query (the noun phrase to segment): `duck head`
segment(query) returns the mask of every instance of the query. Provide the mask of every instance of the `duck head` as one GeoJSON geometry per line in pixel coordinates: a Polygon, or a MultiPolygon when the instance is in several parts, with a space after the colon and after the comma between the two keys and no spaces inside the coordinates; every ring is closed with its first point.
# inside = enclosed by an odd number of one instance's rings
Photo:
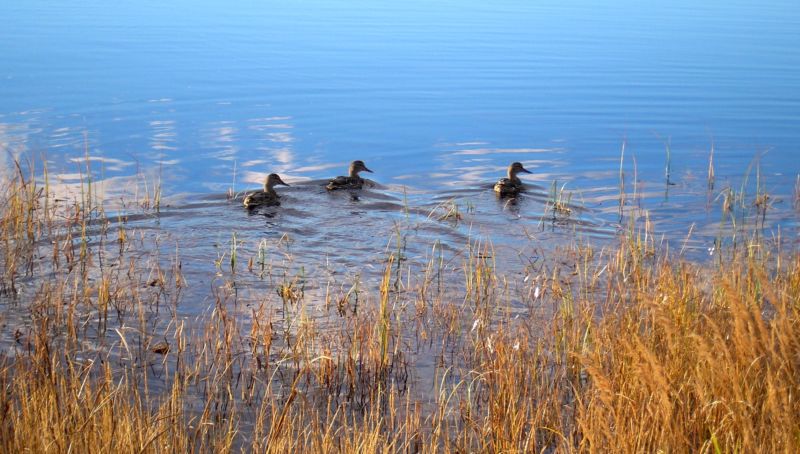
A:
{"type": "Polygon", "coordinates": [[[363,161],[359,160],[355,160],[350,164],[349,171],[349,177],[354,178],[359,178],[358,173],[362,171],[373,173],[370,169],[367,168],[363,161]]]}
{"type": "Polygon", "coordinates": [[[274,186],[279,185],[290,186],[281,179],[279,175],[275,173],[270,173],[265,181],[264,190],[267,192],[274,193],[274,186]]]}
{"type": "Polygon", "coordinates": [[[508,178],[516,184],[521,184],[521,180],[516,175],[521,172],[531,174],[532,172],[528,170],[523,167],[522,163],[518,162],[513,162],[508,168],[508,178]]]}

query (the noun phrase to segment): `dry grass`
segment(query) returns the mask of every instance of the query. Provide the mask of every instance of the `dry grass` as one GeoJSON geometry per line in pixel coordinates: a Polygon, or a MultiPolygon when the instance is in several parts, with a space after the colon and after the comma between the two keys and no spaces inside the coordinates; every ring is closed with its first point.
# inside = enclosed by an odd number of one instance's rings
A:
{"type": "Polygon", "coordinates": [[[793,205],[796,209],[800,209],[800,173],[796,176],[792,199],[793,201],[793,205]]]}
{"type": "MultiPolygon", "coordinates": [[[[4,268],[1,278],[3,312],[24,314],[18,327],[7,322],[0,373],[0,452],[226,452],[230,451],[321,452],[796,452],[800,445],[800,254],[756,237],[719,253],[716,264],[685,262],[655,244],[651,225],[632,225],[615,246],[598,251],[586,245],[571,247],[559,260],[538,269],[532,279],[516,284],[497,274],[491,241],[472,241],[459,256],[449,257],[435,244],[427,264],[419,270],[404,260],[399,231],[397,251],[389,252],[380,286],[372,288],[357,281],[334,286],[325,315],[309,317],[310,300],[302,285],[311,277],[298,272],[271,283],[269,294],[242,303],[234,282],[244,272],[260,278],[270,273],[263,241],[250,259],[240,237],[232,236],[229,272],[211,290],[208,314],[190,322],[177,315],[183,284],[179,256],[155,259],[147,254],[150,239],[104,217],[102,208],[85,201],[58,202],[20,168],[0,199],[0,247],[4,268]],[[419,370],[430,359],[432,379],[419,370]],[[36,285],[19,285],[26,278],[33,278],[36,285]]],[[[220,271],[209,258],[210,274],[220,271]]]]}

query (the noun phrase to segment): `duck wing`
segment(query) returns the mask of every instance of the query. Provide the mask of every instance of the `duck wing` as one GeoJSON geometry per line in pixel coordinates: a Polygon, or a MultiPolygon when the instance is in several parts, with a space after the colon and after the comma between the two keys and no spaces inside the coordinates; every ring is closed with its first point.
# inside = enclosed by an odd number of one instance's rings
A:
{"type": "Polygon", "coordinates": [[[516,184],[508,178],[502,178],[494,185],[494,191],[500,195],[515,195],[522,190],[522,186],[516,184]]]}
{"type": "Polygon", "coordinates": [[[344,189],[361,189],[363,185],[363,179],[359,177],[339,176],[329,181],[329,182],[325,189],[331,190],[344,189]]]}
{"type": "Polygon", "coordinates": [[[264,191],[258,191],[248,195],[244,198],[243,205],[248,208],[253,208],[259,206],[272,206],[281,205],[277,197],[264,191]]]}

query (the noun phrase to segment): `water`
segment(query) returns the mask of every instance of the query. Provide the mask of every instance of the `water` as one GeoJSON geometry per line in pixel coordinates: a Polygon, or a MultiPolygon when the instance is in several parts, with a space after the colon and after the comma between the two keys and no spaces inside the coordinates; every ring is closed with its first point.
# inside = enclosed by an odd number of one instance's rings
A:
{"type": "Polygon", "coordinates": [[[709,248],[720,229],[719,193],[726,187],[754,189],[757,170],[773,202],[766,227],[782,226],[796,239],[797,219],[791,206],[800,140],[800,10],[794,1],[748,2],[619,2],[601,6],[586,2],[468,2],[307,1],[301,2],[128,2],[110,7],[104,2],[2,2],[0,33],[0,141],[5,169],[11,169],[11,157],[46,154],[56,189],[67,191],[80,180],[84,156],[91,155],[94,185],[112,206],[121,197],[138,200],[158,182],[166,198],[156,228],[194,241],[184,247],[183,256],[205,264],[236,230],[252,250],[260,239],[291,235],[299,262],[316,267],[322,255],[339,255],[351,269],[380,260],[398,219],[413,217],[428,240],[440,239],[455,251],[472,235],[484,235],[513,252],[544,240],[567,241],[577,232],[582,237],[609,239],[628,223],[618,215],[620,150],[626,144],[624,168],[629,205],[649,209],[657,232],[701,254],[709,248]],[[259,186],[268,172],[279,172],[290,184],[280,209],[252,216],[222,196],[259,186]],[[351,159],[364,159],[380,185],[355,201],[319,190],[324,178],[343,173],[351,159]],[[488,188],[515,159],[532,169],[531,190],[515,207],[496,200],[488,188]],[[572,215],[567,223],[542,223],[553,182],[571,197],[572,215]],[[439,205],[454,199],[463,217],[460,223],[438,220],[439,205]],[[713,145],[716,188],[707,190],[706,171],[713,145]],[[666,146],[671,150],[669,185],[665,182],[666,146]],[[640,200],[630,201],[635,186],[640,200]]]}
{"type": "MultiPolygon", "coordinates": [[[[463,347],[480,339],[479,312],[463,289],[470,254],[487,256],[497,274],[497,315],[525,321],[532,339],[549,332],[550,312],[561,305],[547,288],[548,278],[559,282],[577,270],[569,247],[591,243],[600,251],[646,212],[658,244],[697,260],[716,259],[717,240],[733,231],[721,210],[726,189],[746,194],[735,210],[738,228],[754,227],[756,191],[769,192],[770,205],[760,231],[800,247],[794,191],[800,168],[800,8],[795,0],[618,2],[501,0],[424,1],[340,0],[281,2],[139,1],[129,2],[0,1],[0,182],[14,169],[13,159],[46,159],[50,187],[65,205],[90,184],[109,218],[90,224],[87,234],[89,272],[77,276],[46,262],[58,250],[45,238],[33,276],[18,275],[19,298],[0,292],[0,357],[23,357],[46,310],[25,305],[36,294],[65,291],[64,301],[98,300],[103,278],[123,289],[107,330],[93,304],[79,305],[80,346],[66,346],[77,361],[107,360],[126,375],[145,374],[150,392],[169,391],[177,360],[199,364],[217,342],[215,323],[235,313],[237,361],[230,370],[237,397],[261,370],[246,370],[255,360],[249,332],[255,321],[276,329],[269,338],[275,382],[294,375],[293,339],[311,325],[310,357],[329,354],[321,348],[356,352],[358,327],[370,330],[369,308],[375,311],[387,256],[394,253],[412,290],[392,293],[393,341],[408,363],[413,402],[430,402],[443,381],[461,381],[463,347]],[[249,212],[240,205],[244,191],[258,187],[269,172],[277,172],[293,186],[279,189],[282,205],[249,212]],[[326,179],[343,173],[351,159],[365,159],[375,186],[357,193],[324,191],[326,179]],[[523,177],[529,190],[514,202],[494,197],[491,187],[512,161],[520,161],[534,173],[523,177]],[[175,344],[186,328],[189,348],[154,362],[146,347],[161,340],[175,344]],[[290,281],[305,292],[302,304],[283,304],[276,291],[290,281]],[[562,194],[570,211],[556,216],[551,209],[554,191],[562,194]],[[430,294],[419,298],[412,287],[430,276],[430,294]],[[159,187],[164,197],[159,209],[143,208],[159,187]],[[716,179],[710,190],[706,176],[712,147],[716,179]],[[620,213],[620,173],[626,202],[620,213]],[[128,239],[121,247],[115,240],[124,230],[128,239]]],[[[188,390],[183,402],[190,415],[203,413],[211,379],[203,378],[188,390]]],[[[244,447],[255,415],[237,422],[244,447]]],[[[72,251],[84,251],[76,229],[72,251]]],[[[603,267],[589,271],[602,281],[603,267]]]]}

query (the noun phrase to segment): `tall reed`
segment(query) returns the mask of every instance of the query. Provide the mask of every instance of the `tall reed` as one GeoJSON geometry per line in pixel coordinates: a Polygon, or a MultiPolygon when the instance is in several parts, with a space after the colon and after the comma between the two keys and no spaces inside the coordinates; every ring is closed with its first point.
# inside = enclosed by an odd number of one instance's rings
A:
{"type": "Polygon", "coordinates": [[[337,277],[327,286],[337,304],[320,303],[309,289],[324,278],[291,264],[281,268],[270,263],[270,252],[283,244],[233,233],[229,249],[208,260],[208,311],[193,318],[179,312],[188,282],[183,279],[178,244],[170,257],[160,257],[159,236],[108,220],[89,195],[73,203],[58,201],[34,179],[33,165],[20,164],[0,197],[0,254],[2,258],[3,346],[0,368],[0,452],[236,452],[700,452],[793,452],[800,449],[800,404],[796,398],[800,376],[800,252],[779,239],[769,240],[738,222],[734,211],[753,204],[766,192],[760,179],[747,205],[739,202],[744,193],[728,188],[719,199],[724,223],[730,218],[733,229],[721,228],[716,266],[687,260],[658,241],[647,211],[632,217],[614,243],[598,248],[579,242],[554,249],[541,265],[505,275],[498,270],[497,251],[489,238],[471,238],[460,250],[435,242],[421,262],[407,258],[409,235],[398,227],[379,282],[359,276],[337,277]],[[255,280],[257,291],[244,292],[246,278],[255,280]],[[228,253],[231,267],[220,265],[228,253]],[[20,285],[27,275],[35,284],[20,285]],[[743,247],[729,240],[735,234],[743,247]]]}

